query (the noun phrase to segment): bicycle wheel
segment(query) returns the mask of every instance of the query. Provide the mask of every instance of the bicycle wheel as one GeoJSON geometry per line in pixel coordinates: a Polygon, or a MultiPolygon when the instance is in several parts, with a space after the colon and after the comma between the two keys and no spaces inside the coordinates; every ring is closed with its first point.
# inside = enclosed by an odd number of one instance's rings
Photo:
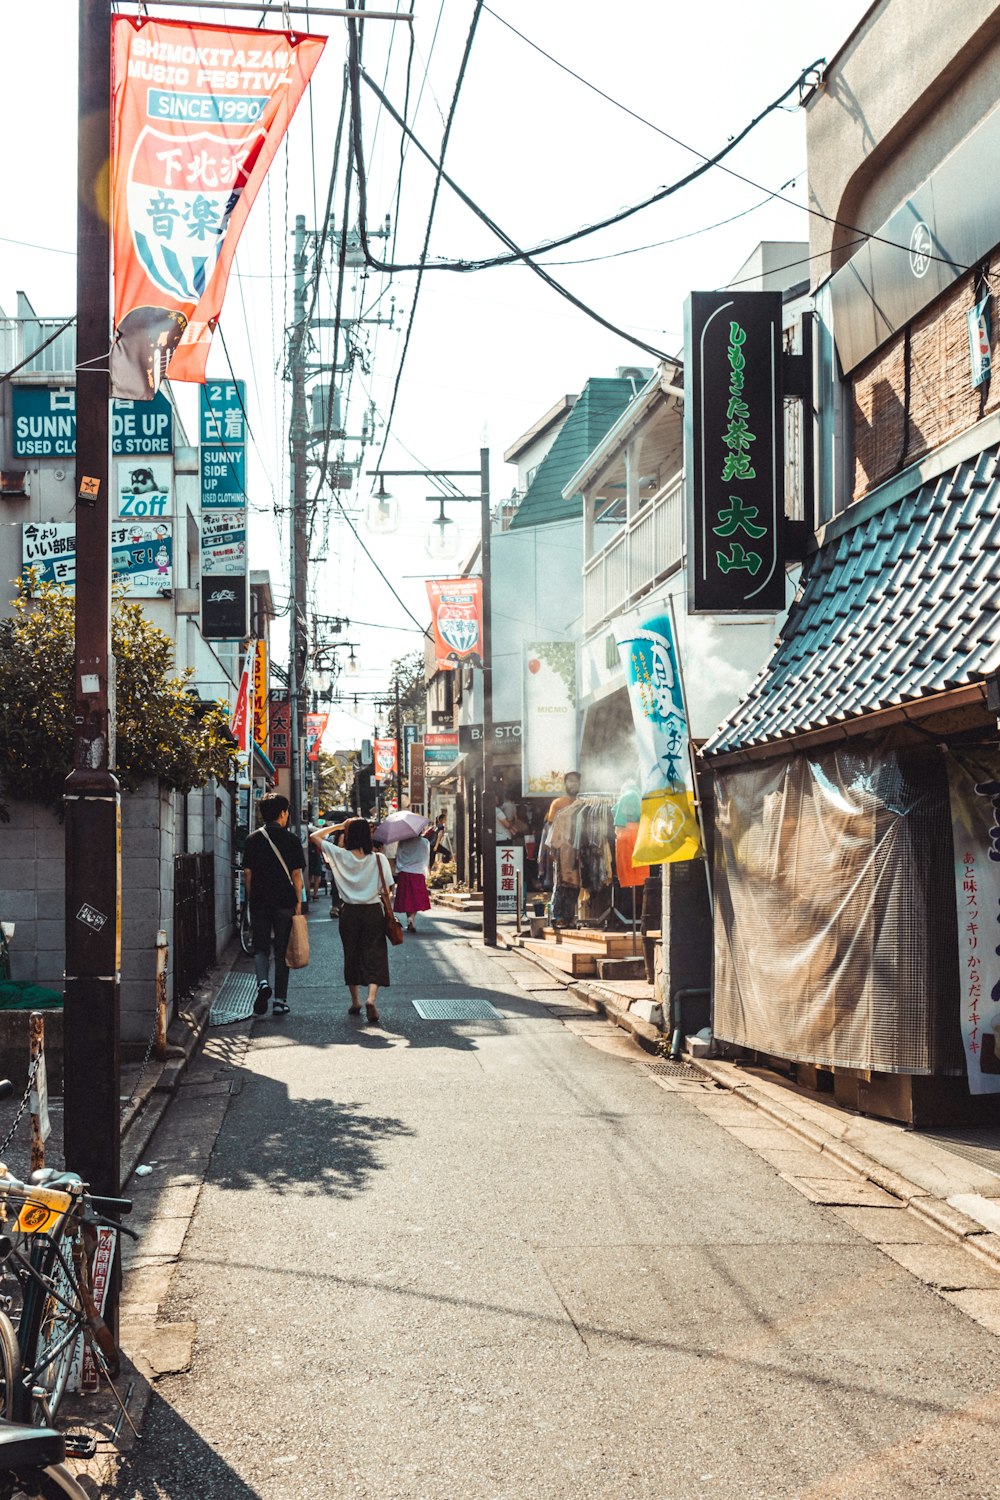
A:
{"type": "Polygon", "coordinates": [[[7,1420],[12,1419],[14,1406],[15,1394],[20,1372],[20,1358],[16,1333],[12,1322],[5,1312],[0,1309],[0,1418],[7,1420]]]}
{"type": "MultiPolygon", "coordinates": [[[[57,1465],[44,1470],[35,1470],[29,1475],[24,1474],[14,1479],[14,1489],[10,1492],[12,1500],[68,1500],[87,1500],[87,1493],[78,1483],[65,1465],[57,1465]]],[[[3,1489],[2,1494],[6,1495],[8,1491],[3,1489]]]]}
{"type": "MultiPolygon", "coordinates": [[[[53,1421],[64,1394],[72,1365],[81,1342],[84,1318],[79,1291],[59,1257],[54,1257],[51,1271],[53,1292],[44,1295],[33,1349],[27,1349],[21,1344],[21,1359],[24,1370],[31,1373],[28,1420],[37,1424],[47,1425],[53,1421]]],[[[60,1244],[65,1257],[71,1254],[71,1242],[64,1239],[60,1244]]]]}
{"type": "Polygon", "coordinates": [[[247,903],[243,902],[240,907],[239,924],[239,937],[241,949],[245,955],[250,956],[254,953],[251,917],[247,903]]]}

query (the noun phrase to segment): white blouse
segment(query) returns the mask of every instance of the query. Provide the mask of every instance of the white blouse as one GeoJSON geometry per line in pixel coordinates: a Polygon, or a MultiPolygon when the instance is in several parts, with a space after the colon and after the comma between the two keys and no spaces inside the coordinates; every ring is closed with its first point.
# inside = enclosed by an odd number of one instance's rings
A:
{"type": "Polygon", "coordinates": [[[385,856],[373,853],[359,858],[355,852],[344,849],[330,840],[323,840],[320,847],[327,862],[333,870],[340,898],[349,904],[378,904],[381,899],[381,886],[379,874],[379,861],[381,863],[387,887],[391,890],[394,884],[392,870],[385,856]]]}
{"type": "Polygon", "coordinates": [[[398,873],[425,874],[429,871],[431,849],[429,841],[422,835],[399,842],[396,857],[396,869],[398,873]]]}

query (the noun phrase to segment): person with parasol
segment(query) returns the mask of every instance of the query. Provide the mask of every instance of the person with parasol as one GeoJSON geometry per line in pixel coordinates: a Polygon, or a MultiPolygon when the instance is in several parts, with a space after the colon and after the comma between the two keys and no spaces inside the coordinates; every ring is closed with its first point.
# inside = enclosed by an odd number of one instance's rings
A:
{"type": "Polygon", "coordinates": [[[376,842],[397,845],[395,861],[396,887],[394,911],[406,915],[406,931],[416,932],[415,917],[418,911],[430,910],[431,905],[426,879],[431,859],[431,846],[424,834],[430,826],[427,817],[407,810],[392,812],[374,831],[373,838],[376,842]]]}
{"type": "Polygon", "coordinates": [[[365,1006],[368,1023],[378,1025],[380,1018],[376,1005],[377,989],[390,984],[383,892],[387,905],[389,888],[394,884],[391,867],[386,856],[373,850],[371,828],[363,818],[351,818],[341,823],[322,828],[310,834],[310,844],[316,843],[333,871],[340,897],[339,929],[344,951],[344,979],[352,997],[348,1013],[357,1016],[361,1011],[361,987],[367,987],[365,1006]],[[344,835],[342,848],[335,841],[340,834],[344,835]]]}

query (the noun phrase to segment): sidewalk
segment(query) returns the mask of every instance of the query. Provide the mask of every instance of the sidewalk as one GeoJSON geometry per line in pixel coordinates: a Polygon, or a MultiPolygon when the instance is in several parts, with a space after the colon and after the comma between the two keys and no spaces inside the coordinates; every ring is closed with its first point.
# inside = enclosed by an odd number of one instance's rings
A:
{"type": "MultiPolygon", "coordinates": [[[[956,1141],[950,1150],[939,1134],[915,1131],[895,1123],[861,1116],[766,1069],[717,1060],[686,1058],[683,1063],[663,1062],[665,1077],[700,1076],[727,1092],[743,1107],[740,1137],[747,1145],[783,1153],[768,1124],[792,1132],[805,1146],[821,1155],[809,1181],[824,1181],[827,1170],[836,1178],[844,1170],[885,1197],[885,1205],[905,1207],[942,1235],[1000,1275],[1000,1131],[985,1129],[947,1132],[956,1141]]],[[[655,1054],[665,1033],[633,1010],[638,993],[648,994],[647,985],[572,980],[537,954],[521,947],[515,934],[502,930],[499,940],[625,1031],[644,1049],[655,1054]]],[[[989,1283],[976,1300],[985,1327],[1000,1335],[1000,1283],[989,1283]]],[[[951,1267],[950,1280],[962,1280],[961,1273],[951,1267]]],[[[879,1207],[880,1200],[874,1197],[868,1207],[879,1207]]],[[[955,1286],[950,1291],[973,1290],[955,1286]]]]}

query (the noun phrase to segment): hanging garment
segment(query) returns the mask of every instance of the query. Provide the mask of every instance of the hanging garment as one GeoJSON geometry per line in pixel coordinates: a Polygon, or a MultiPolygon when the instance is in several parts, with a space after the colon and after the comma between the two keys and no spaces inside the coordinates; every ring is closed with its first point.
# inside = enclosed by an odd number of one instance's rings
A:
{"type": "Polygon", "coordinates": [[[617,878],[621,887],[626,889],[642,885],[649,876],[649,866],[633,866],[632,861],[639,825],[637,821],[616,829],[615,857],[617,878]]]}

